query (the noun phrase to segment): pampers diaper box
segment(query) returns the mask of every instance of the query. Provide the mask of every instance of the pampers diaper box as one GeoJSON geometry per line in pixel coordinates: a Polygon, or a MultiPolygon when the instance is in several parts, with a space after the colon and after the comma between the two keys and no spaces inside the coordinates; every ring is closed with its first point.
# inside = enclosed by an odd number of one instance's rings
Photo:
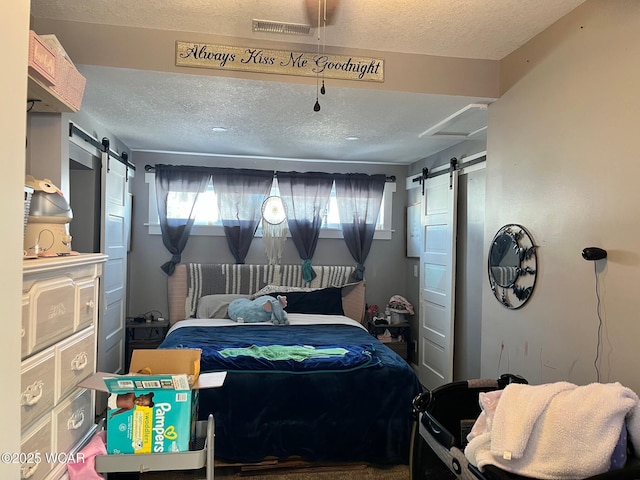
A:
{"type": "Polygon", "coordinates": [[[103,379],[110,393],[106,420],[107,430],[107,453],[155,453],[188,451],[191,440],[192,425],[195,420],[191,414],[196,412],[198,390],[192,392],[186,374],[177,375],[155,375],[137,376],[103,379]]]}
{"type": "Polygon", "coordinates": [[[223,384],[227,372],[199,374],[200,349],[172,349],[150,350],[133,350],[129,375],[116,375],[99,372],[78,386],[109,392],[108,407],[106,415],[106,445],[108,454],[143,454],[188,451],[195,438],[195,425],[198,413],[199,389],[219,387],[223,384]]]}

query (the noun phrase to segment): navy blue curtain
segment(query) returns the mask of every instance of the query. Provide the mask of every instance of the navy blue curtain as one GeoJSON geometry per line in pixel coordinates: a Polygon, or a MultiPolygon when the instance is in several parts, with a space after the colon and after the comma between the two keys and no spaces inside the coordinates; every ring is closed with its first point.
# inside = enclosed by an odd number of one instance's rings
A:
{"type": "Polygon", "coordinates": [[[336,196],[342,232],[349,251],[356,262],[356,269],[352,278],[357,281],[364,279],[364,263],[369,253],[374,235],[383,195],[386,175],[348,174],[335,174],[336,196]]]}
{"type": "Polygon", "coordinates": [[[303,262],[303,278],[307,283],[314,279],[316,274],[312,267],[312,259],[316,248],[323,216],[326,212],[333,182],[333,174],[318,172],[308,172],[304,173],[292,172],[276,172],[281,197],[287,212],[287,221],[292,240],[303,262]]]}
{"type": "Polygon", "coordinates": [[[274,171],[242,169],[216,169],[213,174],[213,184],[217,197],[219,210],[229,248],[234,257],[237,264],[243,264],[261,219],[261,208],[264,201],[269,194],[272,186],[274,171]]]}
{"type": "Polygon", "coordinates": [[[162,265],[161,269],[170,276],[175,271],[175,265],[181,262],[181,254],[187,243],[195,218],[194,207],[199,194],[205,191],[210,177],[210,170],[197,167],[176,166],[159,164],[155,166],[155,176],[156,198],[163,243],[172,256],[171,260],[162,265]],[[187,205],[187,209],[179,217],[174,214],[169,215],[171,196],[178,196],[181,203],[187,205]]]}

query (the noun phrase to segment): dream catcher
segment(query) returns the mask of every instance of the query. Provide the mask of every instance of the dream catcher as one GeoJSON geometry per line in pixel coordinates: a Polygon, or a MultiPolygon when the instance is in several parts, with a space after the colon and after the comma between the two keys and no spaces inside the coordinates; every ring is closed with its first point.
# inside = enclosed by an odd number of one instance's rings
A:
{"type": "Polygon", "coordinates": [[[263,239],[268,260],[270,265],[275,265],[280,264],[282,256],[283,246],[286,240],[288,229],[286,219],[286,208],[280,196],[270,196],[262,203],[262,223],[263,239]]]}

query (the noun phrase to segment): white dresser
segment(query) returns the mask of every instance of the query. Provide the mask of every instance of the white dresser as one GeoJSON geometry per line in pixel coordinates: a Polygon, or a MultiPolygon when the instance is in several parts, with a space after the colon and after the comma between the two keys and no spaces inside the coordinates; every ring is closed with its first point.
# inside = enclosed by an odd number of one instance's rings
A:
{"type": "Polygon", "coordinates": [[[58,479],[66,474],[65,454],[75,454],[95,432],[95,395],[92,391],[76,388],[77,383],[96,371],[96,335],[99,306],[99,283],[106,256],[101,254],[81,254],[73,256],[25,260],[23,265],[21,398],[21,460],[29,461],[21,466],[22,479],[40,480],[58,479]],[[58,456],[57,460],[49,463],[45,460],[53,454],[58,456]]]}

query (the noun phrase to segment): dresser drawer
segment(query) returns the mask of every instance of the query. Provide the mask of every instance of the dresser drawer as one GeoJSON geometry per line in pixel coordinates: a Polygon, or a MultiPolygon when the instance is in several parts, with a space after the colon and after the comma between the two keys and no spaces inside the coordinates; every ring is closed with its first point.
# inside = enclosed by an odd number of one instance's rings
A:
{"type": "Polygon", "coordinates": [[[65,397],[75,389],[77,384],[82,380],[86,378],[94,372],[95,358],[95,332],[93,328],[88,329],[73,336],[56,346],[57,352],[56,371],[59,382],[59,389],[56,399],[56,403],[65,397]]]}
{"type": "Polygon", "coordinates": [[[56,442],[56,450],[59,452],[67,452],[73,450],[94,426],[94,392],[90,390],[82,389],[70,397],[55,408],[54,413],[54,426],[56,442]]]}
{"type": "Polygon", "coordinates": [[[41,480],[48,474],[51,469],[52,465],[47,463],[45,455],[53,451],[52,444],[52,430],[51,415],[47,415],[44,420],[36,425],[27,433],[23,436],[21,444],[21,451],[30,463],[21,465],[21,479],[41,480]]]}
{"type": "Polygon", "coordinates": [[[31,424],[38,419],[45,413],[51,411],[54,405],[55,391],[55,359],[54,350],[51,349],[34,356],[23,362],[21,370],[21,394],[20,398],[21,410],[21,427],[23,431],[31,424]]]}
{"type": "Polygon", "coordinates": [[[29,307],[29,297],[23,295],[22,300],[21,342],[21,358],[23,359],[30,355],[31,353],[30,330],[29,326],[30,322],[29,307]]]}
{"type": "Polygon", "coordinates": [[[30,302],[30,329],[32,329],[31,337],[33,340],[32,351],[39,351],[53,344],[57,341],[71,334],[74,328],[75,314],[75,296],[76,288],[74,282],[69,278],[60,278],[35,283],[29,291],[30,302]]]}
{"type": "Polygon", "coordinates": [[[78,283],[78,310],[76,330],[81,330],[93,324],[95,316],[97,299],[96,298],[97,293],[96,282],[94,279],[89,282],[78,283]]]}

